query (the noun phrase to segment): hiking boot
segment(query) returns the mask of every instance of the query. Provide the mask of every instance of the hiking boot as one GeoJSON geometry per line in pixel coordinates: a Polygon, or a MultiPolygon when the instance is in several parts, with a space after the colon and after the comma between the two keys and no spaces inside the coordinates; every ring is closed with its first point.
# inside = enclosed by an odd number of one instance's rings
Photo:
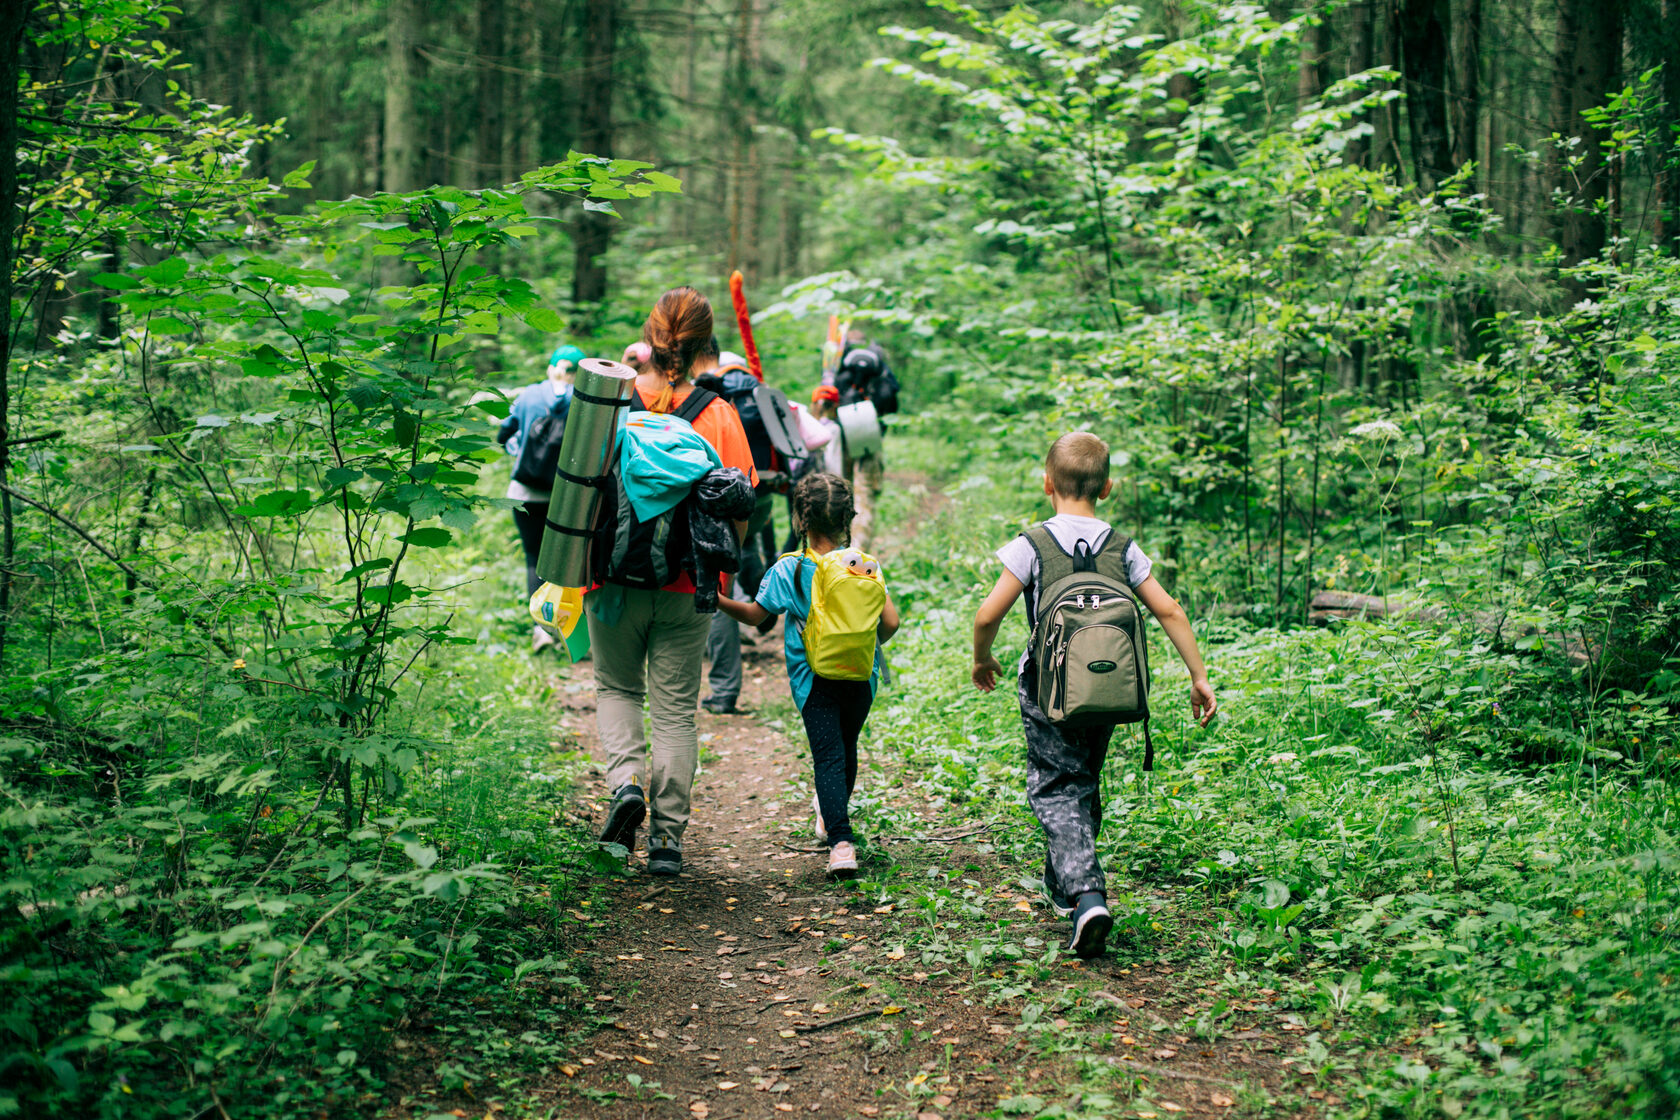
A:
{"type": "Polygon", "coordinates": [[[674,876],[680,874],[682,866],[681,850],[668,839],[650,837],[646,868],[651,875],[674,876]]]}
{"type": "Polygon", "coordinates": [[[1075,908],[1073,932],[1068,946],[1069,950],[1082,959],[1089,959],[1101,956],[1104,952],[1106,939],[1113,926],[1113,919],[1107,907],[1104,895],[1097,891],[1087,891],[1080,895],[1075,908]]]}
{"type": "Polygon", "coordinates": [[[606,820],[599,838],[602,842],[621,844],[630,849],[634,848],[636,831],[646,815],[646,800],[642,789],[633,781],[622,786],[616,791],[607,811],[606,820]]]}
{"type": "Polygon", "coordinates": [[[829,838],[821,812],[819,799],[817,795],[813,793],[812,808],[815,816],[814,829],[816,837],[820,842],[826,843],[829,838]]]}
{"type": "Polygon", "coordinates": [[[858,868],[856,851],[852,842],[840,841],[831,847],[827,870],[829,875],[837,879],[848,880],[856,876],[858,868]]]}
{"type": "Polygon", "coordinates": [[[714,714],[723,715],[745,714],[738,708],[735,698],[720,698],[716,696],[711,696],[701,701],[701,707],[714,714]]]}
{"type": "Polygon", "coordinates": [[[1075,908],[1075,903],[1066,899],[1060,893],[1053,889],[1049,881],[1048,873],[1047,871],[1040,881],[1046,899],[1051,907],[1059,917],[1066,918],[1073,915],[1075,908]]]}

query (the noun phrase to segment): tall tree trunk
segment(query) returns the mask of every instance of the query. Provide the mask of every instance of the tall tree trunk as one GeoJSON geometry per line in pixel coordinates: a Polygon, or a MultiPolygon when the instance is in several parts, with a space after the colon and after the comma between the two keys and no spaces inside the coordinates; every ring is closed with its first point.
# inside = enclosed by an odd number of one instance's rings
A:
{"type": "MultiPolygon", "coordinates": [[[[1588,110],[1605,102],[1620,86],[1625,0],[1560,0],[1552,104],[1553,128],[1561,135],[1582,140],[1570,155],[1558,160],[1555,187],[1570,199],[1558,225],[1558,244],[1566,267],[1594,257],[1603,249],[1606,238],[1605,215],[1601,212],[1611,193],[1613,167],[1604,159],[1597,134],[1584,115],[1588,110]]],[[[1587,287],[1578,280],[1566,280],[1564,286],[1572,301],[1585,297],[1587,287]]]]}
{"type": "Polygon", "coordinates": [[[520,40],[522,44],[521,67],[524,72],[517,81],[509,84],[512,102],[507,120],[514,122],[507,141],[510,152],[509,169],[515,177],[542,165],[545,154],[540,113],[539,91],[545,56],[545,43],[551,36],[541,16],[546,7],[540,0],[520,0],[520,40]]]}
{"type": "MultiPolygon", "coordinates": [[[[583,152],[599,156],[611,156],[614,142],[613,101],[614,58],[617,48],[618,0],[585,0],[582,50],[583,60],[577,148],[583,152]]],[[[605,299],[607,287],[606,253],[610,245],[611,216],[586,210],[581,214],[576,231],[572,299],[577,304],[598,305],[605,299]]]]}
{"type": "MultiPolygon", "coordinates": [[[[1375,65],[1375,31],[1373,4],[1368,0],[1347,5],[1343,10],[1346,23],[1346,39],[1348,47],[1348,59],[1347,72],[1349,76],[1367,71],[1375,65]]],[[[1347,150],[1348,161],[1355,166],[1368,166],[1373,142],[1362,136],[1349,142],[1347,150]]],[[[1373,131],[1378,125],[1373,120],[1373,131]]]]}
{"type": "Polygon", "coordinates": [[[1301,39],[1297,78],[1297,97],[1299,107],[1317,100],[1325,87],[1325,73],[1331,42],[1329,14],[1319,16],[1319,22],[1304,29],[1301,39]]]}
{"type": "Polygon", "coordinates": [[[506,63],[504,43],[505,9],[504,0],[477,0],[477,118],[474,123],[475,163],[473,181],[482,186],[501,186],[507,178],[504,162],[504,85],[508,84],[503,73],[506,63]]]}
{"type": "Polygon", "coordinates": [[[1406,95],[1406,113],[1415,176],[1420,191],[1432,191],[1452,172],[1453,164],[1448,124],[1447,99],[1450,12],[1448,0],[1397,0],[1396,23],[1400,43],[1401,65],[1406,95]]]}
{"type": "Polygon", "coordinates": [[[0,311],[4,317],[0,324],[0,488],[0,513],[0,665],[4,664],[10,617],[15,550],[14,510],[10,494],[10,362],[13,333],[12,312],[16,225],[19,186],[17,168],[20,55],[23,32],[31,6],[19,0],[0,3],[0,311]]]}
{"type": "Polygon", "coordinates": [[[415,59],[419,19],[417,0],[387,0],[387,51],[382,160],[382,189],[394,194],[417,188],[419,168],[419,132],[415,109],[416,64],[415,59]]]}
{"type": "MultiPolygon", "coordinates": [[[[1452,15],[1450,34],[1452,71],[1448,107],[1452,165],[1455,170],[1478,159],[1478,143],[1481,109],[1480,73],[1482,16],[1481,0],[1457,0],[1456,12],[1452,15]]],[[[1485,168],[1476,175],[1477,184],[1485,180],[1485,168]]]]}
{"type": "Polygon", "coordinates": [[[1673,128],[1680,125],[1680,0],[1663,0],[1661,15],[1662,55],[1667,59],[1663,73],[1663,121],[1667,127],[1664,132],[1666,143],[1659,148],[1657,240],[1659,249],[1680,256],[1680,165],[1680,146],[1675,143],[1673,128]]]}
{"type": "Polygon", "coordinates": [[[741,24],[743,113],[744,161],[742,179],[743,242],[741,248],[741,265],[747,274],[756,278],[762,270],[762,251],[760,245],[763,227],[760,157],[761,149],[758,133],[758,23],[753,0],[739,0],[739,20],[741,24]]]}
{"type": "Polygon", "coordinates": [[[752,141],[752,85],[751,50],[752,0],[737,0],[736,18],[730,44],[731,63],[725,70],[727,87],[723,101],[732,107],[729,166],[726,181],[728,185],[728,240],[727,267],[731,270],[744,267],[748,238],[749,151],[752,141]]]}
{"type": "MultiPolygon", "coordinates": [[[[1404,178],[1404,160],[1399,141],[1400,127],[1399,100],[1389,100],[1378,108],[1374,117],[1371,145],[1373,166],[1390,168],[1397,180],[1404,178]]],[[[1372,38],[1372,65],[1399,70],[1400,44],[1396,15],[1396,0],[1369,0],[1370,26],[1372,38]]],[[[1385,82],[1384,88],[1393,88],[1385,82]]]]}

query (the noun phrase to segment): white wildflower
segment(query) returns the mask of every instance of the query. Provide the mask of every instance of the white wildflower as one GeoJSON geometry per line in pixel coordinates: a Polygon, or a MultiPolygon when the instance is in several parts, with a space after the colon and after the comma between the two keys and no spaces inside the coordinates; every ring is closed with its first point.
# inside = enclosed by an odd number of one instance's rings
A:
{"type": "Polygon", "coordinates": [[[1403,434],[1399,426],[1388,420],[1374,420],[1359,425],[1353,428],[1349,434],[1353,437],[1375,441],[1381,441],[1397,439],[1403,434]]]}

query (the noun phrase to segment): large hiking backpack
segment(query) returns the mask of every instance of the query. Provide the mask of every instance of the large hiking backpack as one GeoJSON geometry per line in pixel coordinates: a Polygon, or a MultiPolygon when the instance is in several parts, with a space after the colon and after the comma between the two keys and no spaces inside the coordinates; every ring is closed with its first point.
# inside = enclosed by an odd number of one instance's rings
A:
{"type": "Polygon", "coordinates": [[[857,549],[841,548],[819,556],[808,550],[802,554],[815,562],[809,612],[801,631],[807,661],[814,674],[827,679],[858,681],[871,679],[877,644],[877,627],[887,599],[878,561],[857,549]]]}
{"type": "Polygon", "coordinates": [[[1041,523],[1024,533],[1037,552],[1040,568],[1031,642],[1032,658],[1037,670],[1037,704],[1051,723],[1075,727],[1145,722],[1146,745],[1145,769],[1152,769],[1152,743],[1148,735],[1148,671],[1146,635],[1141,609],[1129,583],[1125,555],[1132,541],[1112,531],[1095,552],[1081,539],[1071,556],[1041,523]]]}
{"type": "Polygon", "coordinates": [[[571,400],[570,390],[560,394],[549,412],[531,423],[523,435],[513,469],[513,478],[524,485],[545,492],[550,491],[555,483],[562,439],[571,400]]]}
{"type": "MultiPolygon", "coordinates": [[[[658,590],[670,584],[682,570],[692,572],[692,537],[689,525],[690,501],[686,499],[646,522],[638,518],[621,479],[617,460],[602,483],[602,518],[595,535],[590,565],[596,581],[640,589],[658,590]]],[[[718,396],[697,386],[670,415],[691,424],[718,396]]],[[[631,394],[631,411],[647,411],[638,394],[631,394]]]]}
{"type": "Polygon", "coordinates": [[[869,399],[880,418],[898,412],[900,384],[879,352],[869,346],[853,346],[843,358],[835,382],[842,406],[869,399]]]}
{"type": "Polygon", "coordinates": [[[694,383],[720,396],[737,410],[753,456],[755,468],[762,474],[786,469],[786,460],[803,454],[803,445],[797,438],[799,426],[784,393],[760,382],[744,369],[733,367],[699,376],[694,383]]]}

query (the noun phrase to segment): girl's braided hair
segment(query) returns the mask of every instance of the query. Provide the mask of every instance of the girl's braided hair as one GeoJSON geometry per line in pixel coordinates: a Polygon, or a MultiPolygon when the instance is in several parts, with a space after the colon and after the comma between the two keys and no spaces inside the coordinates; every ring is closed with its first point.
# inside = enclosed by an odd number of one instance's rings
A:
{"type": "Polygon", "coordinates": [[[798,482],[793,493],[793,508],[799,531],[801,549],[806,549],[809,535],[813,532],[844,545],[850,543],[850,529],[854,511],[852,487],[840,476],[825,472],[808,474],[798,482]]]}

